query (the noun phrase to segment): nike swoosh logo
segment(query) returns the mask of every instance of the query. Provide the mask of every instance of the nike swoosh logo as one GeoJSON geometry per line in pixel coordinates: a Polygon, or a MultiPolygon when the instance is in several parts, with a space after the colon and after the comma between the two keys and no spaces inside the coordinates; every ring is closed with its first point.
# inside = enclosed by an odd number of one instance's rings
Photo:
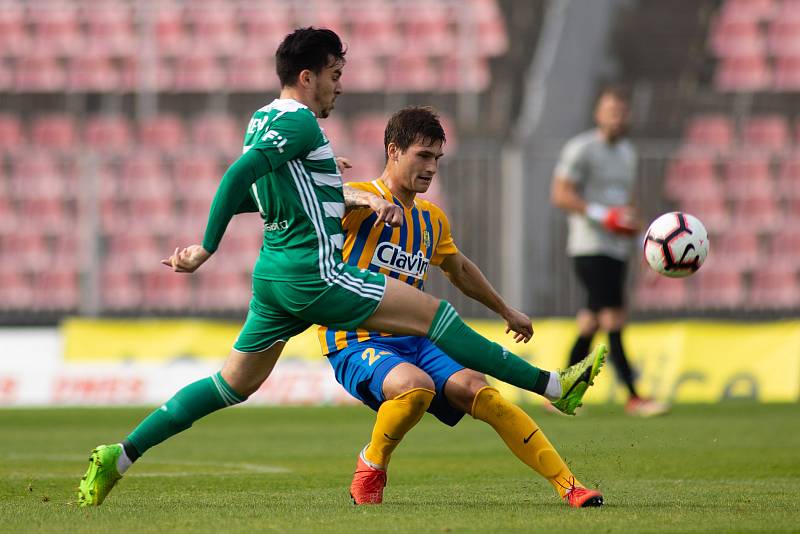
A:
{"type": "Polygon", "coordinates": [[[563,398],[570,394],[580,383],[584,382],[588,383],[591,375],[591,367],[584,372],[578,380],[576,380],[565,394],[562,394],[562,398],[563,398]]]}
{"type": "Polygon", "coordinates": [[[537,429],[532,432],[528,437],[523,439],[523,443],[526,444],[530,441],[530,440],[535,434],[535,433],[539,431],[538,427],[537,429]]]}
{"type": "Polygon", "coordinates": [[[398,441],[401,439],[399,438],[394,438],[385,433],[384,432],[384,436],[388,439],[392,441],[398,441]]]}

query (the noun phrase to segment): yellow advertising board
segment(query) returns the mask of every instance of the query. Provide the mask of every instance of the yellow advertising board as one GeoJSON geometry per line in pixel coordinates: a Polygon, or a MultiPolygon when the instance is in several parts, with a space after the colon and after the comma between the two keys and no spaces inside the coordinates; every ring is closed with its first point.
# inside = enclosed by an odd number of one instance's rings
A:
{"type": "MultiPolygon", "coordinates": [[[[750,398],[768,402],[798,401],[800,397],[800,320],[762,323],[678,321],[632,324],[624,331],[626,350],[639,376],[638,383],[642,394],[673,402],[713,402],[734,398],[750,398]]],[[[70,319],[62,325],[65,360],[69,362],[101,361],[106,362],[161,362],[185,359],[204,360],[222,360],[228,353],[241,326],[237,323],[199,320],[98,320],[70,319]]],[[[504,332],[505,326],[499,321],[469,321],[472,326],[483,335],[506,346],[538,367],[552,369],[563,365],[575,335],[574,323],[569,319],[535,320],[535,337],[529,344],[514,344],[504,332]]],[[[291,340],[284,351],[282,360],[318,361],[322,358],[314,327],[291,340]]],[[[587,398],[587,402],[623,401],[625,396],[613,373],[613,364],[609,363],[587,398]]],[[[536,401],[537,396],[500,384],[504,394],[519,401],[536,401]]],[[[605,341],[599,335],[595,342],[605,341]]]]}

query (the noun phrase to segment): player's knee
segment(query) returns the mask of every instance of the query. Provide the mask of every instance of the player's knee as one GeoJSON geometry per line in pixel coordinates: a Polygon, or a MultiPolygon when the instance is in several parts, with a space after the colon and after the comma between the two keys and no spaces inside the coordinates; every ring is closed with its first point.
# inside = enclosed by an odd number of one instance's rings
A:
{"type": "Polygon", "coordinates": [[[480,390],[488,386],[487,382],[484,375],[473,370],[465,369],[453,375],[448,381],[445,387],[445,394],[450,404],[462,411],[466,413],[471,413],[472,408],[475,398],[480,390]]]}
{"type": "Polygon", "coordinates": [[[600,322],[598,318],[598,315],[588,310],[582,310],[577,316],[577,324],[580,335],[585,336],[594,335],[600,327],[600,322]]]}
{"type": "Polygon", "coordinates": [[[422,389],[435,390],[435,385],[431,377],[426,373],[420,369],[410,364],[401,364],[391,371],[384,381],[383,388],[384,397],[388,400],[397,398],[415,389],[422,389]]]}

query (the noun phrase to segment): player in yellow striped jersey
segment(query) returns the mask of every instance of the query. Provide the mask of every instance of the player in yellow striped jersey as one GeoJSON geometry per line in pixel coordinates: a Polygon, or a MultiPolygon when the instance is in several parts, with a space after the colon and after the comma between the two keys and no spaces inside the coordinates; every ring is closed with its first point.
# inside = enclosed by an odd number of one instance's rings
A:
{"type": "MultiPolygon", "coordinates": [[[[574,507],[603,505],[601,492],[585,488],[574,476],[537,425],[522,409],[503,398],[497,390],[489,386],[483,374],[461,366],[425,337],[398,336],[360,329],[349,331],[320,327],[319,337],[322,348],[334,369],[337,381],[355,397],[378,412],[370,441],[360,453],[350,490],[355,504],[376,504],[382,502],[387,468],[391,454],[405,435],[428,411],[444,423],[453,426],[467,413],[491,425],[517,457],[548,480],[563,499],[574,507]]],[[[447,218],[438,206],[416,196],[427,191],[438,170],[438,161],[442,157],[445,135],[437,116],[431,108],[409,107],[394,114],[388,122],[385,133],[386,165],[381,177],[370,182],[348,184],[351,192],[355,189],[378,195],[402,208],[405,216],[404,225],[394,228],[378,222],[375,212],[366,208],[348,211],[343,220],[345,236],[343,258],[347,264],[384,275],[422,289],[430,266],[438,266],[455,286],[502,317],[517,341],[528,340],[532,332],[531,320],[527,315],[507,305],[478,268],[456,247],[447,218]]]]}

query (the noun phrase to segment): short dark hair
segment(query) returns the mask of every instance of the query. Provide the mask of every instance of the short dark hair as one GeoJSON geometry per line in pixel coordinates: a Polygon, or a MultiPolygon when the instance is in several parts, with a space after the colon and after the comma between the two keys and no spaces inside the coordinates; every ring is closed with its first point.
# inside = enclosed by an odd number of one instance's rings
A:
{"type": "Polygon", "coordinates": [[[388,156],[388,145],[393,142],[404,153],[414,142],[421,142],[432,144],[438,141],[445,143],[446,137],[438,115],[432,107],[409,106],[398,111],[390,117],[384,132],[384,146],[388,156]]]}
{"type": "Polygon", "coordinates": [[[276,52],[276,70],[282,87],[296,85],[298,74],[307,69],[318,74],[329,65],[331,56],[336,61],[344,60],[346,51],[338,35],[332,30],[321,28],[306,27],[297,29],[292,33],[286,36],[279,46],[276,52]]]}
{"type": "Polygon", "coordinates": [[[622,102],[627,103],[630,101],[629,92],[624,86],[618,85],[608,85],[601,88],[594,102],[598,103],[604,96],[610,96],[622,102]]]}

